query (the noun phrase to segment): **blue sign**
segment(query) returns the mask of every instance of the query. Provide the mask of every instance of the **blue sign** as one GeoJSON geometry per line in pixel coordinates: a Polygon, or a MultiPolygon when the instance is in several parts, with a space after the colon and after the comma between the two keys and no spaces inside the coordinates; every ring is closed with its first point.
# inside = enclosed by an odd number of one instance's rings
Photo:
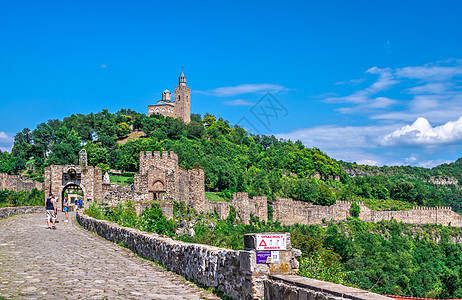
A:
{"type": "Polygon", "coordinates": [[[256,263],[258,264],[262,264],[271,263],[271,251],[257,251],[256,256],[256,263]]]}

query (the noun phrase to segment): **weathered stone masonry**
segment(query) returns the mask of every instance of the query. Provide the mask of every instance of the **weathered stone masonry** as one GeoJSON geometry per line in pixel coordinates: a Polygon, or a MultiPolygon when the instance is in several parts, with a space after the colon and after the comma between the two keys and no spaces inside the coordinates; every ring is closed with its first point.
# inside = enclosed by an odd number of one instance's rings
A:
{"type": "MultiPolygon", "coordinates": [[[[319,224],[324,221],[335,220],[346,220],[350,215],[350,209],[353,202],[347,201],[337,201],[335,205],[327,206],[313,205],[309,203],[294,200],[286,198],[278,198],[272,203],[273,213],[273,219],[280,221],[283,225],[304,224],[319,224]]],[[[374,211],[367,207],[361,202],[356,202],[360,207],[360,219],[367,222],[378,222],[384,220],[390,220],[394,219],[405,223],[420,225],[429,224],[439,224],[447,226],[449,225],[453,226],[462,227],[462,216],[453,211],[451,207],[415,207],[410,210],[394,211],[374,211]]]]}
{"type": "MultiPolygon", "coordinates": [[[[99,168],[91,166],[69,165],[53,165],[45,168],[45,180],[44,191],[46,197],[50,192],[58,197],[58,210],[61,210],[62,206],[63,191],[69,186],[79,186],[82,190],[84,195],[84,199],[93,201],[102,199],[102,170],[99,168]]],[[[87,200],[84,205],[88,205],[87,200]]]]}
{"type": "Polygon", "coordinates": [[[34,189],[43,190],[43,183],[34,180],[21,178],[19,175],[11,175],[4,173],[0,173],[0,190],[23,191],[30,191],[34,189]]]}
{"type": "Polygon", "coordinates": [[[210,287],[218,288],[226,295],[236,299],[331,299],[335,300],[346,299],[353,299],[362,300],[369,299],[384,300],[389,298],[365,291],[331,283],[319,281],[292,275],[299,264],[295,259],[296,250],[290,246],[290,234],[288,234],[288,249],[280,252],[280,264],[257,264],[255,247],[250,244],[255,243],[255,234],[246,235],[244,239],[246,250],[237,251],[200,244],[194,244],[177,241],[152,233],[148,233],[135,229],[128,228],[103,220],[97,220],[77,212],[77,220],[85,229],[94,231],[99,235],[115,243],[121,243],[142,257],[157,261],[169,269],[201,284],[210,287]]]}
{"type": "MultiPolygon", "coordinates": [[[[131,200],[137,202],[139,213],[151,200],[162,199],[161,206],[168,217],[173,216],[171,212],[173,204],[170,198],[191,205],[199,212],[217,212],[221,218],[227,218],[231,205],[235,208],[239,220],[245,223],[249,223],[251,215],[258,217],[262,221],[268,221],[267,198],[263,196],[249,198],[248,193],[234,193],[232,201],[228,202],[213,202],[206,200],[204,187],[205,177],[203,170],[182,170],[178,165],[178,157],[174,152],[140,152],[140,173],[135,176],[134,190],[114,184],[103,184],[103,200],[110,204],[115,205],[121,202],[131,200]]],[[[280,221],[283,225],[304,224],[320,224],[324,221],[335,220],[346,220],[350,215],[351,201],[339,201],[335,204],[330,206],[322,206],[300,201],[296,201],[288,198],[278,198],[271,202],[273,210],[273,220],[280,221]]],[[[360,217],[363,221],[374,222],[393,219],[412,224],[437,224],[457,226],[462,227],[462,220],[460,215],[452,211],[451,207],[437,207],[433,208],[419,207],[403,211],[374,211],[365,206],[362,202],[358,202],[361,208],[360,217]]]]}
{"type": "Polygon", "coordinates": [[[0,208],[0,219],[6,218],[12,216],[12,215],[23,214],[36,213],[40,213],[45,212],[45,210],[44,206],[23,206],[21,207],[8,207],[0,208]]]}
{"type": "Polygon", "coordinates": [[[206,211],[205,198],[204,181],[205,175],[203,170],[193,170],[185,171],[178,167],[178,156],[173,152],[148,152],[140,152],[140,173],[135,175],[135,192],[142,194],[147,195],[147,200],[166,199],[171,199],[193,205],[199,211],[206,211]]]}

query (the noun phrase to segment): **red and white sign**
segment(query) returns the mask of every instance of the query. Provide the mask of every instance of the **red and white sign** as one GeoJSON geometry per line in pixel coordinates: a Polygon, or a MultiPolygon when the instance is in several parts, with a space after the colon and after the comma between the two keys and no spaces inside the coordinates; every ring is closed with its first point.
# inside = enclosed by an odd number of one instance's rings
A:
{"type": "Polygon", "coordinates": [[[283,234],[257,234],[256,237],[257,244],[256,245],[256,250],[286,250],[287,238],[286,233],[281,233],[283,234]]]}
{"type": "Polygon", "coordinates": [[[88,197],[91,197],[92,196],[92,192],[90,191],[87,192],[88,197]]]}

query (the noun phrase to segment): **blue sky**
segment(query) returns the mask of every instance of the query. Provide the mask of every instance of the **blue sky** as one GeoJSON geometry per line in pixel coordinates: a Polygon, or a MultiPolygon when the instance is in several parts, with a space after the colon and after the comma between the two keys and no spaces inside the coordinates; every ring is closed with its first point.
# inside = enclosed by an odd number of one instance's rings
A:
{"type": "Polygon", "coordinates": [[[38,123],[76,113],[97,112],[105,108],[113,112],[125,107],[147,114],[147,106],[156,102],[165,88],[173,90],[183,65],[187,78],[187,85],[192,88],[192,112],[203,114],[207,112],[223,117],[233,124],[238,123],[252,131],[302,141],[307,147],[317,147],[336,159],[376,165],[397,165],[406,164],[429,167],[445,162],[453,161],[462,156],[462,49],[462,2],[458,1],[231,1],[174,1],[91,1],[66,2],[9,1],[0,5],[0,150],[11,150],[14,134],[26,127],[33,129],[38,123]]]}

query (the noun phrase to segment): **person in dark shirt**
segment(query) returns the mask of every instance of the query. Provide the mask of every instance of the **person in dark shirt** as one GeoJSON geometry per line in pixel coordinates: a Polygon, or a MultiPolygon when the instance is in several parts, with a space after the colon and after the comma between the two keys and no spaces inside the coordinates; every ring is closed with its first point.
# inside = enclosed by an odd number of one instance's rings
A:
{"type": "Polygon", "coordinates": [[[53,194],[50,194],[48,198],[47,197],[45,202],[46,210],[46,214],[48,229],[56,229],[55,224],[57,212],[57,208],[55,199],[53,196],[53,194]]]}

